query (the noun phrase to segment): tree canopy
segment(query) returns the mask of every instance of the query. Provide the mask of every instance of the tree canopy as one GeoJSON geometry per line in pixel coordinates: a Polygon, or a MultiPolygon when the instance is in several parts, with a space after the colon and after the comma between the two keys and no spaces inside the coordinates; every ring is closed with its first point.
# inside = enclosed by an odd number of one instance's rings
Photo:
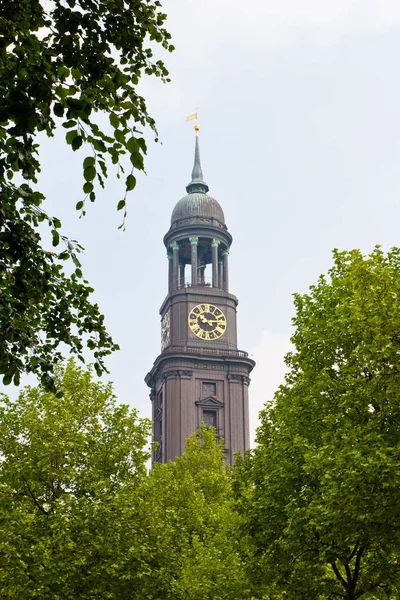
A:
{"type": "Polygon", "coordinates": [[[377,247],[369,256],[363,256],[360,251],[334,252],[334,264],[327,277],[322,276],[308,294],[295,296],[296,314],[294,321],[296,329],[292,339],[294,350],[286,359],[289,370],[285,383],[264,410],[257,440],[259,444],[243,471],[249,484],[243,488],[240,505],[254,544],[253,582],[272,599],[287,597],[293,600],[323,599],[398,598],[399,586],[400,509],[399,496],[400,474],[400,249],[393,249],[387,254],[377,247]]]}
{"type": "Polygon", "coordinates": [[[150,455],[146,448],[151,422],[138,419],[136,411],[117,404],[110,385],[94,381],[91,372],[80,369],[71,362],[60,376],[63,394],[61,399],[41,388],[26,388],[14,403],[2,394],[0,410],[0,592],[1,598],[64,599],[122,598],[125,587],[131,585],[134,591],[140,564],[147,559],[145,550],[130,532],[137,523],[131,508],[139,502],[139,487],[146,474],[146,463],[150,455]],[[128,563],[137,567],[128,572],[124,567],[128,563]]]}
{"type": "Polygon", "coordinates": [[[203,424],[197,435],[189,436],[184,454],[166,464],[157,464],[143,485],[142,521],[146,531],[146,538],[153,549],[152,569],[148,577],[143,579],[142,597],[167,600],[233,600],[249,598],[249,587],[241,551],[241,547],[245,545],[246,536],[239,537],[241,517],[235,512],[231,490],[232,473],[226,462],[223,444],[216,441],[215,428],[206,429],[203,424]]]}
{"type": "Polygon", "coordinates": [[[151,453],[146,448],[150,422],[138,419],[136,412],[116,402],[111,385],[94,381],[92,374],[70,362],[64,370],[58,367],[63,393],[62,399],[40,387],[26,388],[14,403],[2,394],[0,405],[0,581],[0,596],[5,599],[76,600],[145,600],[235,600],[248,598],[248,584],[240,549],[246,538],[239,538],[240,516],[234,511],[231,490],[232,473],[226,465],[222,444],[216,442],[215,430],[203,428],[189,439],[185,453],[174,462],[157,466],[147,474],[147,463],[151,453]]]}
{"type": "Polygon", "coordinates": [[[66,143],[74,150],[87,147],[87,155],[83,160],[83,196],[75,201],[77,210],[84,214],[86,202],[96,200],[96,185],[104,186],[110,163],[118,169],[118,177],[125,172],[125,183],[116,207],[126,215],[126,194],[136,186],[135,172],[144,170],[145,142],[141,130],[147,125],[156,132],[154,121],[147,112],[145,99],[137,93],[137,85],[142,74],[168,79],[168,73],[162,61],[153,61],[153,48],[156,43],[171,52],[170,36],[164,27],[166,17],[158,0],[60,0],[56,2],[43,2],[39,0],[9,0],[0,3],[0,321],[0,370],[4,384],[19,383],[21,372],[34,372],[41,376],[43,384],[54,390],[54,366],[60,360],[63,343],[82,359],[85,340],[95,359],[95,368],[100,373],[105,369],[104,357],[118,347],[107,332],[99,307],[90,300],[92,289],[83,276],[78,254],[82,249],[79,243],[62,235],[59,218],[46,214],[43,207],[44,197],[37,185],[40,168],[40,140],[42,135],[53,136],[57,127],[64,127],[66,143]],[[51,233],[53,248],[44,248],[39,228],[47,224],[51,233]],[[108,117],[109,125],[105,126],[101,114],[108,117]]]}

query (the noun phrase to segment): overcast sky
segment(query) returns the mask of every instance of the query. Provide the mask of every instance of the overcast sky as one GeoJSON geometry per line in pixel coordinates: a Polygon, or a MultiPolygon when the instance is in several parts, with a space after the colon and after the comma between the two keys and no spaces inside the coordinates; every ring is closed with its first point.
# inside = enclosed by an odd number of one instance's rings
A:
{"type": "Polygon", "coordinates": [[[367,253],[378,243],[387,248],[400,244],[400,91],[398,61],[400,54],[400,2],[396,0],[220,0],[170,0],[162,2],[176,49],[172,55],[157,51],[170,70],[171,84],[147,80],[140,87],[156,120],[162,144],[148,143],[147,176],[140,177],[136,190],[130,197],[126,232],[119,231],[120,216],[115,205],[123,195],[120,182],[114,179],[81,221],[73,208],[81,196],[81,155],[75,155],[59,139],[44,143],[42,183],[53,212],[62,218],[66,233],[85,245],[84,267],[110,331],[122,349],[107,361],[119,400],[139,408],[141,416],[150,416],[150,403],[144,378],[160,350],[159,308],[167,292],[167,261],[162,239],[169,227],[172,208],[185,193],[193,162],[194,141],[193,124],[184,121],[199,106],[201,155],[205,181],[225,212],[226,222],[234,239],[230,259],[230,289],[239,298],[238,319],[239,348],[248,351],[257,362],[250,389],[252,431],[256,428],[258,412],[284,378],[283,356],[288,349],[293,311],[292,292],[304,293],[331,264],[331,250],[360,248],[367,253]]]}

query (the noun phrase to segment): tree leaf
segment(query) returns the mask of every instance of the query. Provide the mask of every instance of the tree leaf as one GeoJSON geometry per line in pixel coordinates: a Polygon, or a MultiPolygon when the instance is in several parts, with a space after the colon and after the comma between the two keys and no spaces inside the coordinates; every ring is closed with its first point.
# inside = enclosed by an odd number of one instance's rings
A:
{"type": "Polygon", "coordinates": [[[79,134],[77,129],[70,131],[66,134],[66,140],[68,144],[72,144],[73,141],[79,134]]]}
{"type": "Polygon", "coordinates": [[[106,152],[107,150],[107,149],[103,141],[96,138],[94,138],[93,141],[93,145],[95,149],[96,150],[100,152],[106,152]]]}
{"type": "Polygon", "coordinates": [[[87,194],[93,191],[94,187],[93,183],[89,182],[86,182],[83,186],[83,192],[87,194]]]}
{"type": "Polygon", "coordinates": [[[87,182],[89,182],[93,180],[95,178],[96,174],[96,170],[94,166],[89,166],[84,169],[84,177],[87,182]]]}
{"type": "Polygon", "coordinates": [[[93,156],[89,156],[85,158],[83,162],[83,166],[84,170],[85,168],[90,166],[94,166],[96,161],[95,162],[95,158],[93,156]]]}
{"type": "Polygon", "coordinates": [[[135,177],[131,174],[127,176],[126,181],[126,187],[127,191],[130,191],[134,189],[136,185],[136,181],[135,177]]]}
{"type": "Polygon", "coordinates": [[[62,104],[60,103],[55,103],[53,109],[54,114],[59,117],[62,117],[64,113],[64,108],[62,104]]]}
{"type": "Polygon", "coordinates": [[[116,129],[119,127],[120,121],[116,114],[115,113],[111,113],[109,117],[110,122],[112,126],[116,129]]]}
{"type": "Polygon", "coordinates": [[[74,137],[72,141],[72,149],[75,151],[79,149],[82,146],[83,140],[82,136],[78,135],[79,136],[74,137]]]}

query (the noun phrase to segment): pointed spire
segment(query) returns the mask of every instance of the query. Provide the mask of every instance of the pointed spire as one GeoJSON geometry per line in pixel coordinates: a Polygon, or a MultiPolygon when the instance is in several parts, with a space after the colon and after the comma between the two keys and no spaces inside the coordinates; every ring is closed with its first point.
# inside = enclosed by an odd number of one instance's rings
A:
{"type": "Polygon", "coordinates": [[[207,193],[209,189],[208,185],[203,181],[203,175],[200,158],[199,141],[199,132],[200,128],[197,123],[194,127],[196,134],[195,151],[194,164],[192,172],[192,181],[187,185],[186,189],[188,193],[192,193],[197,192],[207,193]]]}
{"type": "Polygon", "coordinates": [[[200,158],[199,141],[198,135],[197,137],[196,135],[195,149],[195,153],[194,164],[192,172],[192,181],[202,181],[203,179],[203,175],[200,158]]]}

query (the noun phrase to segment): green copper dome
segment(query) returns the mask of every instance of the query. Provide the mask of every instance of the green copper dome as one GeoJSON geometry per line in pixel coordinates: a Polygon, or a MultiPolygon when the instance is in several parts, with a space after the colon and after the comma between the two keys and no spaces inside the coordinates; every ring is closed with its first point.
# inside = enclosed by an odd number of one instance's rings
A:
{"type": "Polygon", "coordinates": [[[221,223],[225,225],[225,220],[223,210],[217,201],[212,197],[207,194],[209,187],[204,181],[200,158],[199,143],[198,138],[196,135],[195,155],[191,181],[186,188],[188,194],[178,202],[173,210],[171,218],[171,224],[184,219],[197,217],[202,218],[215,218],[221,223]]]}
{"type": "Polygon", "coordinates": [[[205,218],[215,218],[223,224],[225,224],[225,220],[223,211],[220,205],[214,198],[203,192],[192,192],[183,197],[176,205],[172,212],[171,223],[183,219],[196,217],[205,218]]]}

